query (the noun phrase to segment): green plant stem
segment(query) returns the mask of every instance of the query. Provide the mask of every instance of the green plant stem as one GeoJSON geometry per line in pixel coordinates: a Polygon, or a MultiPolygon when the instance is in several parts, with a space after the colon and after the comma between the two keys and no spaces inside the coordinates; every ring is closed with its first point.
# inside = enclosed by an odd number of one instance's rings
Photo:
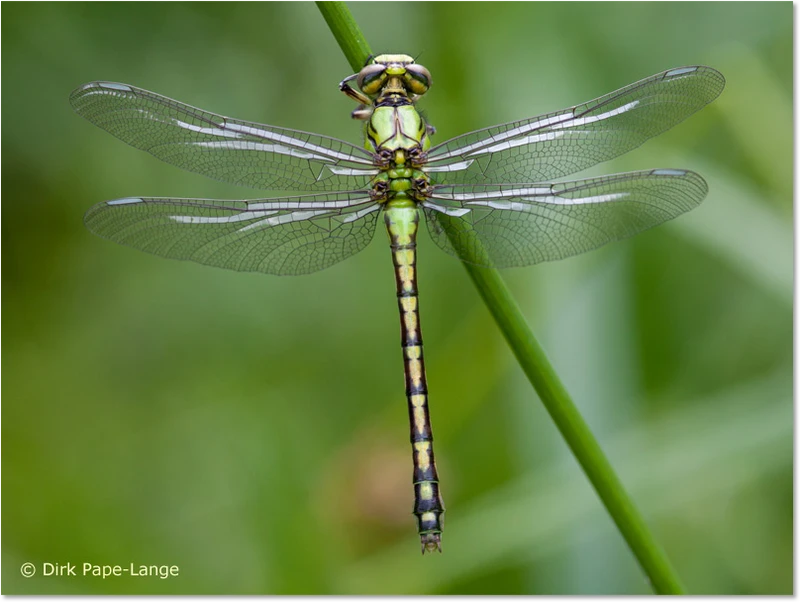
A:
{"type": "Polygon", "coordinates": [[[614,470],[554,369],[542,347],[527,324],[523,315],[497,270],[482,268],[462,262],[525,373],[560,432],[581,466],[657,593],[666,594],[682,594],[685,590],[663,549],[655,538],[617,476],[614,470]]]}
{"type": "MultiPolygon", "coordinates": [[[[682,594],[683,588],[675,571],[662,548],[653,535],[614,471],[612,467],[532,332],[517,304],[497,271],[462,262],[529,380],[617,526],[658,594],[682,594]]],[[[364,65],[371,52],[367,42],[344,2],[316,2],[354,72],[364,65]]]]}
{"type": "Polygon", "coordinates": [[[368,58],[372,54],[368,43],[354,19],[345,2],[335,1],[317,1],[316,5],[324,18],[354,72],[359,71],[365,64],[368,58]]]}

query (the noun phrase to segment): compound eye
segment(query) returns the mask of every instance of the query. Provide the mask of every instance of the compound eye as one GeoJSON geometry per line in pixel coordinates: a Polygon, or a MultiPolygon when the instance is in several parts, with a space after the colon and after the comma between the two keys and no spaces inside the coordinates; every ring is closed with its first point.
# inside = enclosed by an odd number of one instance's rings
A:
{"type": "Polygon", "coordinates": [[[420,95],[425,94],[432,84],[431,76],[428,70],[423,66],[415,64],[408,64],[404,76],[404,80],[409,89],[415,94],[420,95]]]}
{"type": "Polygon", "coordinates": [[[382,64],[372,64],[364,67],[359,73],[357,77],[357,83],[360,89],[367,95],[373,95],[378,93],[383,85],[387,77],[386,66],[382,64]]]}

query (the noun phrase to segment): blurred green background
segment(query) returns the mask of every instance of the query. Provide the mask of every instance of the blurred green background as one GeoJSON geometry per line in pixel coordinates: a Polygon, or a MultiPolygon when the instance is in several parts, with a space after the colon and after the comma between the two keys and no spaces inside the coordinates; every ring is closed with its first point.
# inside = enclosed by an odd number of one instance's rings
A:
{"type": "MultiPolygon", "coordinates": [[[[648,593],[643,575],[519,369],[459,263],[422,238],[420,283],[433,423],[447,516],[443,555],[420,557],[412,515],[411,465],[393,276],[384,237],[354,258],[321,273],[297,278],[242,274],[157,258],[92,237],[82,226],[82,213],[97,201],[127,196],[259,197],[265,193],[227,186],[173,168],[114,139],[71,112],[67,95],[80,84],[99,79],[126,82],[223,114],[360,141],[360,126],[348,118],[354,106],[336,87],[351,71],[313,3],[10,4],[2,8],[2,118],[3,362],[2,452],[3,593],[388,594],[648,593]],[[21,563],[178,564],[179,578],[21,578],[21,563]]],[[[579,258],[504,273],[521,307],[692,594],[792,593],[792,5],[788,3],[357,3],[351,8],[374,50],[416,54],[435,79],[422,105],[443,140],[463,132],[580,103],[667,68],[704,63],[721,70],[729,81],[722,98],[678,127],[591,174],[657,167],[691,168],[707,178],[711,194],[698,210],[664,226],[579,258]]]]}

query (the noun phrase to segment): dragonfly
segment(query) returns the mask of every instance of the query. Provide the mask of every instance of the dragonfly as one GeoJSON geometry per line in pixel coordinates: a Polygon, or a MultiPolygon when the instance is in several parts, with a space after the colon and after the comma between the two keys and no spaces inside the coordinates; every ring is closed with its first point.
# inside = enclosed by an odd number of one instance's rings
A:
{"type": "Polygon", "coordinates": [[[423,220],[435,245],[463,261],[490,268],[518,267],[569,257],[633,235],[697,207],[708,193],[703,177],[686,169],[664,168],[558,182],[552,182],[628,152],[687,118],[720,95],[726,81],[719,72],[707,66],[688,66],[667,70],[585,103],[567,109],[477,130],[433,146],[434,129],[418,111],[417,102],[432,87],[431,73],[407,54],[383,54],[369,58],[363,68],[340,82],[339,89],[359,104],[351,116],[364,122],[364,146],[317,134],[228,118],[125,84],[99,81],[82,85],[69,96],[75,112],[123,141],[177,167],[225,182],[258,189],[299,190],[310,194],[243,200],[130,197],[98,203],[86,212],[85,225],[101,237],[163,257],[192,261],[227,269],[281,275],[306,274],[327,268],[361,251],[370,243],[381,219],[386,227],[394,268],[413,458],[414,514],[423,552],[440,551],[445,510],[434,455],[420,320],[417,275],[417,235],[423,220]]]}

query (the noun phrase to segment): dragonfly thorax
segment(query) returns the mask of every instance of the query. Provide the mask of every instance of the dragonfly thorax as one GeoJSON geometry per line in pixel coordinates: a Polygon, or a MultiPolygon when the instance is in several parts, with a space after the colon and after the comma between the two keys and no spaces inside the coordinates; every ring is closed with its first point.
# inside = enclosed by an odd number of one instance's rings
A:
{"type": "Polygon", "coordinates": [[[413,105],[405,106],[387,106],[375,107],[367,124],[365,148],[378,155],[387,150],[393,152],[399,149],[405,150],[408,156],[412,158],[415,154],[427,152],[431,144],[427,126],[424,120],[413,105]]]}
{"type": "Polygon", "coordinates": [[[381,171],[373,182],[372,195],[377,202],[386,202],[398,197],[421,201],[426,196],[429,186],[428,176],[418,168],[424,165],[426,154],[431,145],[428,126],[417,111],[414,104],[405,106],[389,106],[375,107],[367,123],[365,148],[373,153],[377,165],[381,171]]]}
{"type": "Polygon", "coordinates": [[[391,201],[406,200],[415,202],[420,202],[428,195],[430,184],[427,174],[417,169],[401,165],[395,165],[376,176],[373,182],[372,195],[375,201],[382,204],[391,201]]]}

